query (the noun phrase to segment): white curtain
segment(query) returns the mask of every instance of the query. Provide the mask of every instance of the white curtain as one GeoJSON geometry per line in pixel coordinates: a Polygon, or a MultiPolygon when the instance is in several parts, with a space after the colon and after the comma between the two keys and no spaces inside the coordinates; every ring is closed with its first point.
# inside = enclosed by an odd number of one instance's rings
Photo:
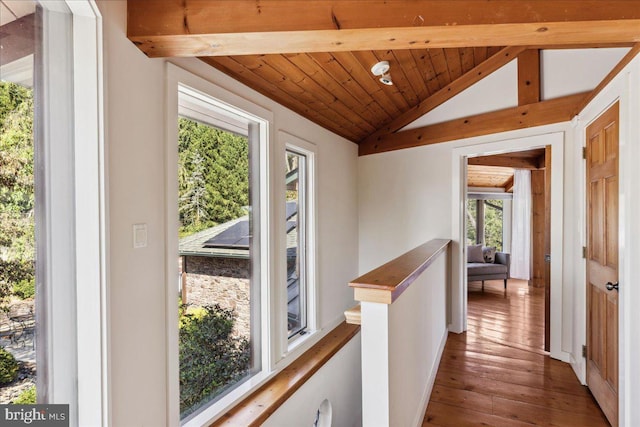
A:
{"type": "Polygon", "coordinates": [[[510,274],[512,278],[530,280],[531,250],[531,211],[532,207],[531,196],[531,175],[529,170],[516,170],[514,176],[513,203],[512,230],[511,261],[510,274]]]}

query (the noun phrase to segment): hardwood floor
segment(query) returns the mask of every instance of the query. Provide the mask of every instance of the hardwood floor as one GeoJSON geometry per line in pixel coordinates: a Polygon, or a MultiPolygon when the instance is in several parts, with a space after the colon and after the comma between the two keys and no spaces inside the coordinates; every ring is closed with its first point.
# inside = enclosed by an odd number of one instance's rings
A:
{"type": "Polygon", "coordinates": [[[468,307],[468,331],[463,334],[450,333],[441,361],[429,404],[423,422],[423,426],[532,426],[609,426],[602,412],[586,387],[581,385],[568,364],[552,359],[543,351],[544,331],[544,289],[527,287],[526,282],[511,279],[505,292],[502,281],[486,281],[484,293],[479,282],[469,284],[468,307]]]}

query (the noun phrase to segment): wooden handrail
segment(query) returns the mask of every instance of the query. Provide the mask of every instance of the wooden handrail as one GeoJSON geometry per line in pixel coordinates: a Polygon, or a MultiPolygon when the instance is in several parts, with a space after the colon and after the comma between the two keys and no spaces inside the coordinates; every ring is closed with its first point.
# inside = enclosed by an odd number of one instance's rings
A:
{"type": "Polygon", "coordinates": [[[389,262],[367,273],[352,281],[349,286],[354,288],[354,298],[359,301],[363,301],[390,304],[398,298],[425,269],[429,267],[448,246],[452,240],[446,239],[434,239],[411,250],[389,262]]]}
{"type": "Polygon", "coordinates": [[[348,324],[344,322],[335,328],[278,374],[236,405],[209,426],[212,427],[257,427],[261,425],[290,397],[309,379],[360,331],[360,326],[348,324]]]}

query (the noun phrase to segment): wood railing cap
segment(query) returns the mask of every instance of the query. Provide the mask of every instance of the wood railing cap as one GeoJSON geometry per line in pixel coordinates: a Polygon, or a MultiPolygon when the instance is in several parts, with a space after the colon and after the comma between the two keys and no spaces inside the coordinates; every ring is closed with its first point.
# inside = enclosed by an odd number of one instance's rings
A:
{"type": "Polygon", "coordinates": [[[294,361],[251,394],[243,399],[208,427],[257,427],[261,425],[308,380],[342,348],[360,331],[360,326],[342,322],[294,361]]]}
{"type": "Polygon", "coordinates": [[[447,248],[451,241],[450,239],[433,239],[415,248],[379,267],[353,280],[348,284],[355,289],[355,299],[359,301],[377,302],[391,304],[442,252],[447,248]]]}

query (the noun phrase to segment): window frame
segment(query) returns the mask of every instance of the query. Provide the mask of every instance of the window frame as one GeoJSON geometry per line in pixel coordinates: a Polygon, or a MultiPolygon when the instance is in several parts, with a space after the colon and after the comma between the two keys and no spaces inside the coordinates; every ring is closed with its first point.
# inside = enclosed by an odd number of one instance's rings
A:
{"type": "Polygon", "coordinates": [[[273,371],[270,323],[272,308],[271,276],[272,252],[270,245],[272,232],[270,226],[271,213],[270,190],[271,186],[270,165],[271,154],[269,148],[273,118],[273,113],[235,94],[189,72],[167,61],[166,130],[167,137],[165,142],[166,170],[165,190],[166,198],[166,250],[165,254],[167,303],[166,307],[167,319],[167,414],[170,425],[180,425],[188,427],[206,425],[213,421],[238,400],[247,395],[268,378],[273,371]],[[257,163],[259,168],[258,185],[259,211],[255,217],[261,234],[256,244],[259,254],[259,268],[253,274],[259,274],[260,290],[260,319],[261,369],[234,389],[188,418],[182,424],[180,419],[178,317],[176,280],[179,276],[177,259],[179,218],[178,213],[178,152],[177,148],[179,107],[178,100],[180,86],[201,94],[212,105],[238,114],[258,124],[255,130],[259,137],[257,163]]]}
{"type": "MultiPolygon", "coordinates": [[[[505,221],[505,209],[509,209],[510,205],[505,206],[505,201],[511,202],[512,198],[513,198],[511,193],[501,192],[468,191],[465,198],[464,211],[465,237],[465,241],[467,244],[473,244],[486,243],[486,230],[485,228],[485,236],[482,236],[481,242],[477,241],[479,236],[477,222],[479,214],[478,207],[480,202],[484,203],[488,200],[499,200],[503,202],[502,221],[502,251],[505,251],[510,246],[508,242],[505,241],[505,236],[510,236],[510,232],[506,234],[505,221]],[[467,214],[469,210],[468,203],[472,201],[476,202],[476,225],[475,230],[476,238],[473,243],[469,243],[467,226],[468,222],[467,214]]],[[[484,216],[485,209],[484,205],[482,211],[484,216]]]]}
{"type": "Polygon", "coordinates": [[[322,336],[319,320],[317,273],[317,176],[318,151],[315,144],[280,129],[276,131],[274,124],[275,113],[259,105],[254,101],[206,79],[197,66],[186,60],[177,59],[166,63],[165,167],[165,229],[166,303],[167,393],[166,408],[168,425],[180,426],[179,390],[178,315],[175,299],[179,274],[176,260],[178,244],[178,119],[178,86],[183,85],[197,91],[231,109],[245,112],[264,124],[259,130],[261,137],[260,162],[262,179],[260,183],[261,229],[261,285],[262,359],[262,371],[187,421],[183,426],[190,427],[209,424],[274,376],[316,343],[322,336]],[[288,341],[286,287],[286,251],[285,188],[285,152],[289,148],[307,157],[307,228],[306,232],[307,268],[307,333],[288,341]]]}
{"type": "MultiPolygon", "coordinates": [[[[319,330],[318,309],[317,262],[317,210],[316,196],[318,183],[316,174],[317,164],[317,146],[312,143],[282,130],[277,134],[281,143],[282,161],[282,195],[280,200],[285,201],[285,169],[286,153],[290,152],[304,156],[306,160],[305,187],[306,192],[305,196],[304,237],[305,264],[303,269],[305,278],[305,287],[304,292],[306,296],[305,307],[307,323],[304,334],[298,334],[288,337],[287,316],[287,282],[286,259],[282,262],[283,275],[281,280],[283,296],[280,300],[282,305],[279,310],[283,318],[280,335],[284,334],[281,347],[282,359],[292,358],[297,356],[298,347],[306,347],[307,341],[313,341],[316,334],[319,330]]],[[[282,227],[281,240],[282,249],[280,253],[286,253],[286,235],[285,204],[281,203],[283,211],[281,217],[280,226],[282,227]]]]}
{"type": "Polygon", "coordinates": [[[109,425],[108,342],[107,255],[104,135],[102,17],[94,0],[61,0],[38,3],[51,14],[44,18],[41,45],[35,46],[39,57],[34,73],[34,85],[41,87],[37,102],[34,132],[36,156],[36,249],[38,260],[36,265],[37,311],[36,338],[39,344],[36,351],[38,399],[41,403],[54,402],[70,404],[69,425],[109,425]],[[67,45],[61,48],[62,38],[67,45]]]}
{"type": "MultiPolygon", "coordinates": [[[[291,154],[305,160],[301,163],[299,162],[298,168],[297,223],[297,252],[296,256],[299,270],[298,275],[299,298],[300,322],[303,325],[295,332],[289,335],[288,328],[288,295],[287,297],[287,337],[289,344],[307,333],[308,327],[308,321],[307,317],[308,311],[308,298],[307,293],[308,281],[307,268],[308,270],[307,251],[307,211],[308,207],[307,198],[308,188],[307,169],[308,157],[303,153],[301,153],[287,146],[285,150],[285,159],[291,154]]],[[[288,267],[287,267],[285,285],[288,294],[288,267]]],[[[285,240],[287,237],[287,228],[285,228],[285,240]]],[[[288,248],[285,242],[285,255],[288,248]]]]}
{"type": "Polygon", "coordinates": [[[245,382],[264,371],[264,364],[267,360],[262,355],[263,350],[262,343],[265,339],[261,316],[263,309],[260,298],[265,289],[260,273],[263,267],[260,245],[263,225],[260,220],[262,216],[260,192],[261,182],[266,178],[262,172],[260,153],[265,142],[260,136],[260,128],[267,124],[263,121],[258,121],[255,116],[235,108],[183,84],[179,84],[178,107],[178,117],[194,121],[214,129],[245,136],[248,142],[249,158],[249,188],[258,188],[257,192],[249,191],[250,201],[250,211],[249,216],[253,228],[252,232],[253,238],[250,245],[250,251],[251,277],[249,278],[251,301],[250,305],[251,327],[252,332],[250,341],[253,352],[257,357],[250,369],[247,377],[229,385],[228,390],[208,402],[181,421],[182,425],[189,425],[191,419],[197,418],[198,414],[210,406],[214,406],[218,400],[222,400],[227,394],[231,394],[245,382]],[[253,296],[257,296],[257,301],[253,300],[253,296]]]}

